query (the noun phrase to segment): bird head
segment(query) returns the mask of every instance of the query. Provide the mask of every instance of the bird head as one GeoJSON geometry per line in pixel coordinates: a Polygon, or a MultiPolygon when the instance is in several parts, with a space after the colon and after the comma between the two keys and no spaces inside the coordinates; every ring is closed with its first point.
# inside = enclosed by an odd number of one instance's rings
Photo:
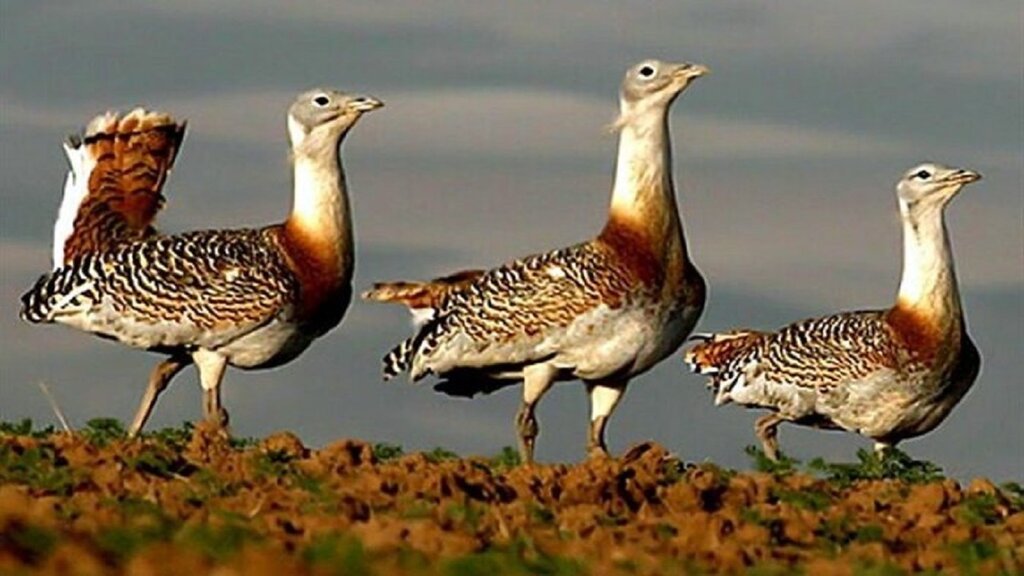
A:
{"type": "Polygon", "coordinates": [[[951,167],[935,163],[924,163],[907,171],[897,185],[897,193],[900,200],[909,208],[932,206],[942,207],[967,184],[977,181],[982,177],[979,173],[969,170],[951,167]]]}
{"type": "Polygon", "coordinates": [[[690,63],[673,63],[650,59],[639,63],[628,69],[623,79],[620,91],[621,115],[612,127],[620,128],[636,117],[653,110],[663,111],[688,87],[693,80],[708,73],[710,69],[703,65],[690,63]]]}
{"type": "Polygon", "coordinates": [[[336,147],[341,139],[363,114],[383,106],[380,100],[367,95],[351,94],[331,89],[316,88],[300,94],[289,108],[288,115],[288,130],[293,150],[298,151],[303,148],[314,149],[324,146],[336,147]]]}

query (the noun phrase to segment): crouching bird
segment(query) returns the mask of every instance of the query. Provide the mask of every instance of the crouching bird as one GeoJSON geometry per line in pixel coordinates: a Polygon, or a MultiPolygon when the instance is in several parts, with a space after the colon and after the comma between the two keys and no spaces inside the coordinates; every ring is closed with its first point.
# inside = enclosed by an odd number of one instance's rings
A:
{"type": "Polygon", "coordinates": [[[33,323],[59,323],[167,356],[151,373],[148,386],[128,432],[134,437],[143,427],[160,394],[178,372],[194,362],[204,393],[204,418],[226,425],[227,415],[221,404],[220,385],[227,365],[245,369],[268,368],[287,363],[340,322],[350,302],[354,260],[351,216],[339,146],[347,133],[362,115],[383,105],[378,99],[327,89],[313,89],[298,96],[286,114],[294,173],[293,208],[285,222],[261,228],[209,230],[173,235],[159,234],[151,224],[164,199],[161,190],[184,136],[185,126],[162,114],[137,109],[121,117],[110,112],[91,121],[82,135],[70,138],[65,146],[71,167],[54,232],[54,268],[22,296],[21,318],[33,323]]]}
{"type": "Polygon", "coordinates": [[[621,83],[618,157],[607,224],[596,238],[573,246],[519,259],[480,274],[470,272],[426,283],[377,284],[370,298],[403,302],[428,319],[415,334],[391,351],[384,359],[385,380],[407,370],[414,381],[433,373],[444,380],[435,388],[450,395],[469,396],[523,381],[523,397],[516,421],[521,456],[526,463],[532,461],[539,426],[535,415],[536,404],[556,381],[579,379],[585,383],[592,407],[588,446],[590,455],[607,455],[605,428],[630,379],[646,371],[679,348],[695,324],[704,307],[706,285],[689,258],[674,191],[668,117],[670,106],[692,81],[708,72],[706,66],[647,60],[630,68],[621,83]],[[389,295],[409,286],[417,287],[426,298],[399,298],[389,295]]]}
{"type": "Polygon", "coordinates": [[[945,206],[964,186],[981,178],[973,171],[926,163],[909,170],[896,185],[904,242],[902,278],[895,305],[887,309],[841,313],[794,323],[774,333],[745,330],[699,336],[704,341],[688,350],[683,358],[695,372],[710,375],[709,387],[714,390],[716,405],[734,402],[744,406],[772,410],[757,421],[754,428],[768,458],[778,458],[777,426],[784,422],[854,432],[875,440],[877,451],[931,431],[944,420],[973,384],[980,370],[980,357],[967,332],[944,215],[945,206]]]}

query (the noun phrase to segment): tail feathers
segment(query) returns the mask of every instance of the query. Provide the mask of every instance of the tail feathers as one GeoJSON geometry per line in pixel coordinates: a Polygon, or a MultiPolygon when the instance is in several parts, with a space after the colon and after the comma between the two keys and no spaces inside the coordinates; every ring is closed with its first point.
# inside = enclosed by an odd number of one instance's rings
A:
{"type": "Polygon", "coordinates": [[[414,337],[405,340],[389,352],[382,360],[382,376],[385,381],[390,380],[399,374],[410,369],[415,349],[416,338],[414,337]]]}
{"type": "Polygon", "coordinates": [[[31,288],[22,295],[20,317],[29,323],[52,323],[57,317],[81,311],[85,307],[89,307],[96,297],[96,283],[77,273],[76,269],[64,268],[55,272],[42,275],[31,288]]]}
{"type": "Polygon", "coordinates": [[[38,323],[45,322],[49,314],[49,300],[48,295],[50,292],[48,285],[51,277],[50,273],[40,276],[33,286],[21,296],[21,306],[20,317],[24,320],[31,323],[38,323]]]}
{"type": "Polygon", "coordinates": [[[442,306],[444,302],[451,293],[461,290],[470,284],[483,274],[483,270],[465,270],[428,281],[406,281],[384,282],[375,283],[371,289],[366,291],[362,294],[363,298],[369,300],[400,303],[411,309],[436,309],[442,306]]]}
{"type": "Polygon", "coordinates": [[[738,330],[733,332],[695,335],[690,338],[702,341],[685,352],[684,359],[693,372],[710,376],[707,387],[715,392],[715,404],[720,405],[730,402],[729,393],[735,386],[743,386],[746,380],[746,371],[750,362],[757,360],[757,346],[768,333],[748,330],[738,330]]]}
{"type": "Polygon", "coordinates": [[[83,134],[69,136],[64,147],[70,166],[64,189],[64,195],[54,230],[54,269],[84,253],[107,249],[122,242],[137,239],[155,233],[152,224],[164,201],[161,190],[172,167],[184,137],[186,125],[165,114],[137,108],[122,116],[112,112],[98,116],[89,122],[83,134]]]}

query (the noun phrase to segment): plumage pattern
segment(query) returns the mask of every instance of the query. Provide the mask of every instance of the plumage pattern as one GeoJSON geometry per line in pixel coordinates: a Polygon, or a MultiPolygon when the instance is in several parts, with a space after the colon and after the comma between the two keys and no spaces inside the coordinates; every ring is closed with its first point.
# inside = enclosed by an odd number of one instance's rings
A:
{"type": "Polygon", "coordinates": [[[904,228],[904,268],[896,305],[885,310],[848,312],[797,322],[772,333],[742,330],[703,336],[704,341],[688,350],[683,358],[695,372],[710,376],[709,383],[718,405],[734,402],[748,407],[767,408],[773,412],[759,419],[755,428],[769,458],[777,458],[777,427],[782,421],[854,432],[874,439],[880,448],[929,432],[942,422],[974,382],[980,368],[980,356],[966,331],[948,237],[941,213],[947,202],[966,184],[981,178],[976,173],[927,163],[908,172],[897,186],[904,228]]]}
{"type": "Polygon", "coordinates": [[[260,229],[210,230],[170,236],[158,235],[151,224],[163,201],[161,189],[181,143],[185,127],[164,114],[137,109],[122,117],[111,113],[92,120],[82,138],[72,139],[66,148],[71,167],[54,235],[54,271],[43,276],[22,298],[22,318],[32,323],[60,323],[135,347],[168,355],[152,372],[145,394],[128,433],[139,434],[161,393],[184,367],[195,363],[204,393],[204,414],[208,421],[225,425],[228,415],[221,405],[220,387],[227,366],[269,368],[293,360],[314,340],[338,324],[350,302],[354,254],[351,220],[339,147],[344,136],[362,115],[383,105],[377,99],[325,89],[313,89],[298,96],[287,113],[294,177],[292,212],[285,222],[260,229]]]}
{"type": "Polygon", "coordinates": [[[452,294],[461,290],[483,275],[484,270],[461,270],[460,271],[427,281],[408,281],[376,282],[370,290],[363,292],[362,298],[373,301],[403,304],[410,310],[418,327],[436,316],[436,311],[444,306],[452,294]]]}
{"type": "Polygon", "coordinates": [[[524,399],[516,418],[522,458],[530,463],[539,427],[534,413],[537,402],[557,380],[582,379],[591,401],[591,423],[588,445],[591,455],[608,455],[603,430],[631,378],[648,370],[678,347],[695,324],[704,306],[704,282],[688,258],[673,188],[667,114],[671,104],[692,80],[708,72],[704,66],[648,60],[629,69],[620,89],[619,150],[608,221],[600,236],[577,245],[516,260],[489,271],[456,290],[442,289],[443,297],[429,300],[437,312],[409,338],[390,351],[382,360],[385,380],[407,370],[414,381],[432,373],[443,380],[434,389],[448,394],[471,397],[522,380],[524,399]]]}
{"type": "Polygon", "coordinates": [[[163,349],[187,346],[217,348],[287,312],[298,298],[298,282],[284,260],[276,242],[277,228],[194,232],[177,236],[161,236],[126,244],[101,252],[89,252],[42,278],[23,298],[23,317],[30,322],[50,321],[63,316],[76,316],[75,326],[137,347],[163,349]]]}
{"type": "Polygon", "coordinates": [[[882,310],[845,313],[793,323],[775,333],[744,332],[715,335],[707,342],[695,346],[686,353],[686,361],[699,373],[712,375],[709,385],[716,393],[716,405],[732,402],[734,393],[743,399],[743,388],[758,385],[784,385],[811,390],[818,395],[827,395],[842,383],[864,380],[881,371],[910,372],[920,369],[919,364],[904,345],[896,330],[886,320],[888,314],[882,310]]]}
{"type": "Polygon", "coordinates": [[[173,165],[185,134],[185,122],[176,122],[170,115],[138,108],[122,116],[112,112],[94,118],[82,134],[69,137],[64,146],[71,167],[66,181],[64,197],[54,232],[54,268],[58,267],[85,253],[109,249],[121,243],[147,237],[155,233],[152,222],[165,201],[161,191],[173,165]]]}
{"type": "Polygon", "coordinates": [[[595,241],[520,259],[491,270],[463,289],[450,295],[446,306],[441,309],[438,318],[414,337],[409,343],[396,349],[385,362],[392,370],[384,372],[387,379],[410,367],[410,351],[415,350],[420,363],[413,368],[412,377],[417,380],[429,373],[442,373],[451,368],[440,360],[457,354],[460,366],[489,365],[495,357],[502,359],[502,369],[550,357],[561,345],[559,336],[577,320],[602,305],[612,310],[620,308],[627,299],[640,293],[644,287],[636,283],[630,271],[610,248],[601,242],[595,241]]]}

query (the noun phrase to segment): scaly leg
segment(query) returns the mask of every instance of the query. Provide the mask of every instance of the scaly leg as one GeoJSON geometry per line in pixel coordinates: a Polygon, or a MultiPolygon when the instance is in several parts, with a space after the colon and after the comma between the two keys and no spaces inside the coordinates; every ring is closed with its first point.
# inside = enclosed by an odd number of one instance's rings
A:
{"type": "Polygon", "coordinates": [[[228,412],[222,407],[221,400],[220,386],[227,364],[227,359],[215,352],[201,349],[193,353],[192,357],[198,368],[200,379],[200,383],[204,392],[204,417],[207,422],[211,422],[220,426],[226,426],[228,422],[228,412]]]}
{"type": "Polygon", "coordinates": [[[193,362],[190,357],[175,355],[159,363],[151,373],[146,391],[130,427],[128,434],[130,438],[137,436],[141,431],[149,417],[159,396],[168,385],[171,379],[185,367],[193,362]]]}
{"type": "Polygon", "coordinates": [[[608,420],[625,392],[628,381],[619,382],[604,382],[600,383],[588,382],[586,384],[591,406],[591,417],[588,441],[588,457],[592,458],[609,456],[605,438],[605,431],[608,420]]]}
{"type": "Polygon", "coordinates": [[[535,408],[540,399],[551,387],[554,383],[557,375],[557,369],[547,364],[528,365],[524,370],[524,377],[523,400],[516,417],[516,421],[519,444],[519,453],[524,464],[531,464],[534,460],[534,449],[536,438],[539,433],[539,426],[535,414],[535,408]]]}
{"type": "Polygon", "coordinates": [[[755,433],[762,443],[764,453],[771,461],[778,461],[778,450],[777,429],[778,425],[788,420],[777,413],[770,413],[758,419],[755,423],[755,433]]]}

